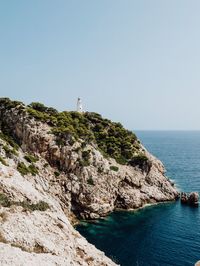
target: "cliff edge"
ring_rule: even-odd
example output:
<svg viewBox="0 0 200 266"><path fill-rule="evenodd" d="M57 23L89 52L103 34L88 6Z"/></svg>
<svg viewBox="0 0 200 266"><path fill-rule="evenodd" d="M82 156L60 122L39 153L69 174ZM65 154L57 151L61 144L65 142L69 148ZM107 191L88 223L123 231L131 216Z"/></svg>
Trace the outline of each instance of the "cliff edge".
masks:
<svg viewBox="0 0 200 266"><path fill-rule="evenodd" d="M116 209L134 209L142 207L146 204L174 200L178 197L178 193L172 182L164 174L165 170L161 162L149 153L141 144L133 133L123 128L120 123L114 123L107 119L103 119L99 114L93 113L61 112L38 103L33 103L27 106L20 102L14 101L3 97L0 101L0 226L0 259L1 265L28 265L55 265L116 265L100 251L90 244L75 230L71 224L77 218L94 219L104 216Z"/></svg>

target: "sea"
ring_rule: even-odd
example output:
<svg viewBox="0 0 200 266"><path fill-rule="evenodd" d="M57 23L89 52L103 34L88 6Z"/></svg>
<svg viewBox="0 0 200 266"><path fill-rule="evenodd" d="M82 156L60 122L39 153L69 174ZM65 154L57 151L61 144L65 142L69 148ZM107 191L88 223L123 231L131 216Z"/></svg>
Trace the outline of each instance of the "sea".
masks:
<svg viewBox="0 0 200 266"><path fill-rule="evenodd" d="M77 226L77 230L91 243L99 249L105 252L106 255L122 266L190 266L195 264L200 258L200 208L181 205L180 201L165 203L149 206L136 211L116 211L105 218L90 222L83 221ZM175 182L176 186L179 190L188 192L193 191L200 192L200 131L137 131L137 136L149 151L163 162L167 171L166 175Z"/></svg>

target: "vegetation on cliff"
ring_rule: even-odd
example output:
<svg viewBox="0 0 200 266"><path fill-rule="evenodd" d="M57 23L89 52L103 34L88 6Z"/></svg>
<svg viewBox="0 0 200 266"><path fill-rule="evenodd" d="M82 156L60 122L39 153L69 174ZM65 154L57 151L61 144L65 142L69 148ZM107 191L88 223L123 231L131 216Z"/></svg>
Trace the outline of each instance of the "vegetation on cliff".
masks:
<svg viewBox="0 0 200 266"><path fill-rule="evenodd" d="M67 265L77 262L80 266L89 261L94 265L114 265L85 240L70 226L70 221L74 222L78 218L95 220L102 217L119 208L129 210L139 208L149 203L175 199L178 193L169 180L165 178L162 164L146 152L133 133L125 129L118 123L114 123L94 113L58 112L54 109L46 107L42 104L34 103L28 106L18 102L13 102L8 99L0 99L0 181L1 185L0 192L0 242L9 243L0 247L10 248L9 253L16 258L16 249L12 249L12 246L17 246L19 251L26 250L14 260L7 257L7 261L12 261L16 264L20 258L25 261L32 261L33 257L26 258L22 256L33 254L28 252L48 252L48 258L42 255L44 263L49 260L50 254L55 259L57 264L63 263ZM114 159L108 159L104 157L111 157L120 162L135 166L135 168L117 164ZM153 163L150 171L146 171L149 163ZM2 254L6 256L8 250L3 250ZM61 254L59 257L54 254Z"/></svg>
<svg viewBox="0 0 200 266"><path fill-rule="evenodd" d="M13 201L7 197L7 195L3 193L0 193L0 206L7 207L9 207L13 205L17 206L21 206L25 209L24 210L34 211L37 210L41 211L45 211L50 208L49 207L48 203L47 203L43 201L39 201L39 202L34 204L24 200L25 201Z"/></svg>
<svg viewBox="0 0 200 266"><path fill-rule="evenodd" d="M39 120L44 121L48 123L52 126L52 133L58 137L58 142L60 145L64 144L66 139L75 140L81 139L87 143L94 142L105 156L113 157L118 163L123 164L127 163L137 155L140 148L139 143L134 133L123 128L123 126L119 123L115 123L107 119L102 118L102 116L96 113L86 112L87 113L69 112L57 112L55 109L46 107L42 104L38 103L33 103L29 105L27 110L29 114ZM88 155L84 154L83 164L86 165L88 164ZM142 159L146 160L145 155L143 155Z"/></svg>
<svg viewBox="0 0 200 266"><path fill-rule="evenodd" d="M37 168L33 163L31 164L27 167L23 162L19 162L17 168L17 169L23 176L29 174L35 175L38 174L38 170Z"/></svg>
<svg viewBox="0 0 200 266"><path fill-rule="evenodd" d="M79 113L72 111L68 112L68 111L59 112L53 108L44 106L43 104L35 102L27 106L27 107L21 103L16 101L12 101L8 98L4 98L0 101L7 109L18 108L20 112L23 110L28 113L30 117L34 117L35 119L49 124L52 128L51 133L57 137L57 144L60 146L65 145L68 141L71 145L77 140L82 140L82 146L92 142L102 153L106 157L113 157L118 163L123 164L139 165L140 166L147 161L147 158L142 151L141 146L134 133L124 128L120 123L116 123L104 118L99 114L92 112ZM88 166L90 153L87 154L83 154L83 158L82 162L83 166Z"/></svg>

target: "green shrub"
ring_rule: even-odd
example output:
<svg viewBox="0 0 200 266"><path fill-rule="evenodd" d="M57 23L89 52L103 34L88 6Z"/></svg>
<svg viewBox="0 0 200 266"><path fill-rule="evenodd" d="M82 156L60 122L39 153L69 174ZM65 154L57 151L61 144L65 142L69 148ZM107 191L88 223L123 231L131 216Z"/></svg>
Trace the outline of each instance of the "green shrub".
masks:
<svg viewBox="0 0 200 266"><path fill-rule="evenodd" d="M130 165L134 167L135 166L140 166L138 167L142 168L146 167L148 163L148 159L147 156L141 153L139 154L134 156L129 162Z"/></svg>
<svg viewBox="0 0 200 266"><path fill-rule="evenodd" d="M18 156L18 153L14 147L12 151L13 155Z"/></svg>
<svg viewBox="0 0 200 266"><path fill-rule="evenodd" d="M82 158L89 160L90 158L90 152L92 151L88 150L84 150L86 151L82 151Z"/></svg>
<svg viewBox="0 0 200 266"><path fill-rule="evenodd" d="M101 173L99 174L103 173L103 168L102 167L98 167L98 173Z"/></svg>
<svg viewBox="0 0 200 266"><path fill-rule="evenodd" d="M13 101L8 98L0 98L0 104L6 108L7 109L15 108L19 106L24 106L24 104L22 102L18 101Z"/></svg>
<svg viewBox="0 0 200 266"><path fill-rule="evenodd" d="M47 108L44 104L37 102L33 102L29 105L32 109L42 112L44 112L48 109Z"/></svg>
<svg viewBox="0 0 200 266"><path fill-rule="evenodd" d="M10 207L11 206L11 202L7 196L5 194L1 193L0 194L0 205L4 207Z"/></svg>
<svg viewBox="0 0 200 266"><path fill-rule="evenodd" d="M83 160L79 159L79 165L82 167L86 167L90 165L90 164L89 160Z"/></svg>
<svg viewBox="0 0 200 266"><path fill-rule="evenodd" d="M24 201L20 202L14 202L14 205L22 206L25 210L36 211L34 210L45 211L48 209L49 209L49 207L48 203L47 203L43 201L39 201L39 202L35 204L31 204L27 201Z"/></svg>
<svg viewBox="0 0 200 266"><path fill-rule="evenodd" d="M3 148L5 152L7 157L11 157L12 153L11 154L11 149L6 145L4 145Z"/></svg>
<svg viewBox="0 0 200 266"><path fill-rule="evenodd" d="M50 115L55 115L59 112L54 108L50 107L46 107L44 104L37 102L32 102L29 106L30 108L40 112L49 114Z"/></svg>
<svg viewBox="0 0 200 266"><path fill-rule="evenodd" d="M35 204L31 204L30 202L26 201L19 202L10 200L5 194L1 193L0 194L0 206L6 207L10 207L12 205L21 206L26 210L34 211L37 210L41 211L45 211L50 208L49 207L48 203L47 203L43 201L39 201L39 202Z"/></svg>
<svg viewBox="0 0 200 266"><path fill-rule="evenodd" d="M127 159L126 159L122 156L118 157L120 158L116 158L116 162L122 165L126 165L128 161Z"/></svg>
<svg viewBox="0 0 200 266"><path fill-rule="evenodd" d="M13 155L18 156L18 154L16 150L14 149L16 148L11 149L6 145L4 145L3 148L5 151L7 157L11 158L12 156Z"/></svg>
<svg viewBox="0 0 200 266"><path fill-rule="evenodd" d="M31 108L27 108L27 113L28 111L29 115L33 117L37 120L43 121L44 122L48 122L50 120L50 116L47 114L36 110Z"/></svg>
<svg viewBox="0 0 200 266"><path fill-rule="evenodd" d="M34 176L38 174L38 170L36 166L33 164L31 164L28 168L29 173L30 173Z"/></svg>
<svg viewBox="0 0 200 266"><path fill-rule="evenodd" d="M0 138L6 142L11 146L14 148L12 149L18 150L19 148L19 146L13 138L13 137L9 135L2 132L0 132Z"/></svg>
<svg viewBox="0 0 200 266"><path fill-rule="evenodd" d="M50 165L47 163L46 163L42 166L45 168L46 168Z"/></svg>
<svg viewBox="0 0 200 266"><path fill-rule="evenodd" d="M19 162L17 168L17 170L22 174L20 175L24 175L23 176L28 174L29 172L29 170L23 162Z"/></svg>
<svg viewBox="0 0 200 266"><path fill-rule="evenodd" d="M118 172L117 171L120 169L116 166L112 166L114 165L110 166L110 170Z"/></svg>
<svg viewBox="0 0 200 266"><path fill-rule="evenodd" d="M57 171L54 172L55 177L57 177L61 174Z"/></svg>
<svg viewBox="0 0 200 266"><path fill-rule="evenodd" d="M47 113L51 115L54 115L58 114L58 111L55 109L51 107L48 107L46 110Z"/></svg>
<svg viewBox="0 0 200 266"><path fill-rule="evenodd" d="M30 163L34 163L38 161L38 158L32 155L28 154L23 157Z"/></svg>
<svg viewBox="0 0 200 266"><path fill-rule="evenodd" d="M90 164L90 159L91 155L90 152L92 151L88 150L84 150L86 151L82 151L82 159L83 160L79 159L79 165L83 167L89 166Z"/></svg>
<svg viewBox="0 0 200 266"><path fill-rule="evenodd" d="M83 160L88 161L90 160L91 156L90 152L92 151L89 150L84 150L86 151L82 151L82 156Z"/></svg>
<svg viewBox="0 0 200 266"><path fill-rule="evenodd" d="M66 145L68 142L71 146L76 141L80 139L82 140L82 148L84 148L87 144L92 142L95 144L105 157L111 157L115 159L118 163L123 164L127 164L134 156L136 152L139 153L141 148L140 144L136 137L134 133L130 131L125 129L120 123L115 123L107 119L102 118L102 116L96 113L92 113L86 112L87 113L69 112L59 112L51 107L47 107L40 103L31 103L27 109L30 116L34 117L39 120L47 123L52 126L51 133L55 135L57 144L60 146ZM82 165L88 165L90 160L83 155L83 160Z"/></svg>
<svg viewBox="0 0 200 266"><path fill-rule="evenodd" d="M1 157L0 156L0 161L3 165L8 166L8 165L5 160Z"/></svg>
<svg viewBox="0 0 200 266"><path fill-rule="evenodd" d="M82 145L92 142L96 143L98 147L104 155L112 157L119 161L120 161L120 158L124 158L123 163L127 163L127 161L133 157L135 150L135 146L138 145L136 136L132 132L125 129L123 127L120 123L114 123L107 119L103 119L100 114L92 113L85 113L81 114L77 112L61 112L59 113L55 111L48 112L48 108L41 104L37 103L32 103L28 109L29 114L39 120L44 121L52 125L53 127L51 132L57 137L57 142L59 146L65 145L69 141L81 139L83 140ZM83 160L88 162L88 158L83 158ZM83 164L87 164L85 161Z"/></svg>
<svg viewBox="0 0 200 266"><path fill-rule="evenodd" d="M17 169L23 176L29 174L29 173L33 175L34 176L38 174L38 170L36 166L33 164L32 164L27 167L23 162L19 162L17 168Z"/></svg>
<svg viewBox="0 0 200 266"><path fill-rule="evenodd" d="M81 148L84 149L87 145L87 143L86 142L82 142L81 144Z"/></svg>
<svg viewBox="0 0 200 266"><path fill-rule="evenodd" d="M95 185L93 180L92 177L89 177L88 181L87 179L87 184L94 186Z"/></svg>

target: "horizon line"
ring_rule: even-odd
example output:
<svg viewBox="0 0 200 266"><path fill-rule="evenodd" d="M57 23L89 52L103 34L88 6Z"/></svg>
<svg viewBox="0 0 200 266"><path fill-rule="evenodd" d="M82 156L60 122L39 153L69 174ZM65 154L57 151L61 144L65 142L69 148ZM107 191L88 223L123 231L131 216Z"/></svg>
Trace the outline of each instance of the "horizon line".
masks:
<svg viewBox="0 0 200 266"><path fill-rule="evenodd" d="M172 131L177 131L182 132L180 131L184 132L189 131L187 132L191 131L189 132L193 131L197 131L196 132L200 131L200 129L133 129L133 131L169 131L167 132Z"/></svg>

